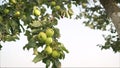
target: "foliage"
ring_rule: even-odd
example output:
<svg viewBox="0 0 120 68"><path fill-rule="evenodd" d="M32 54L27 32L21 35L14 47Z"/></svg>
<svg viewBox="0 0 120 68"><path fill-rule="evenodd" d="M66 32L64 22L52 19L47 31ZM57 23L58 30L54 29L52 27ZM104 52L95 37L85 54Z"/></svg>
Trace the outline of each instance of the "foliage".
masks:
<svg viewBox="0 0 120 68"><path fill-rule="evenodd" d="M62 42L59 42L60 35L60 31L59 28L54 27L58 24L58 20L62 18L72 18L73 13L72 5L80 6L81 7L80 10L81 10L80 14L76 16L76 19L84 18L87 20L83 22L83 23L93 29L97 29L105 31L107 30L111 32L111 35L107 36L104 36L104 37L106 41L104 45L98 45L103 49L107 49L112 48L114 52L116 52L120 51L120 41L116 33L116 31L111 23L111 22L110 18L108 18L106 13L102 6L101 6L97 0L55 0L8 0L10 1L3 0L2 3L4 4L0 5L0 41L6 42L7 41L15 41L19 39L20 33L25 32L25 36L27 36L28 43L22 48L24 49L28 49L26 50L33 49L33 54L35 55L35 59L34 57L33 62L37 63L37 62L41 61L46 64L46 68L48 68L52 62L52 68L58 68L61 66L60 59L64 59L65 57L65 52L68 53L69 53L67 49L65 47ZM47 29L53 29L51 30L55 32L49 33L51 34L50 36L48 31L46 34ZM50 38L52 39L47 41L51 43L46 43L46 39L46 38ZM54 53L50 53L56 51L55 54L56 52L57 57L53 56L53 54ZM46 50L46 47L49 46L48 50ZM119 3L119 0L116 0L117 3ZM44 33L44 35L42 34L40 34L40 32ZM0 45L0 50L2 47L2 45ZM42 48L42 50L39 50L39 48ZM93 3L91 4L90 2L92 1ZM112 27L107 27L110 26ZM52 51L51 49L52 47Z"/></svg>
<svg viewBox="0 0 120 68"><path fill-rule="evenodd" d="M58 23L58 19L59 19L62 17L71 17L72 13L73 13L71 7L68 7L70 8L64 6L65 2L66 4L70 4L72 3L67 3L69 1L62 1L40 0L9 0L9 2L8 2L4 0L4 4L0 6L0 40L4 42L9 41L15 41L18 39L21 32L25 32L25 36L27 36L28 42L23 48L29 50L29 49L33 49L33 54L36 55L34 59L33 58L33 62L38 63L36 62L43 61L46 65L46 67L49 67L50 63L54 64L51 66L54 68L55 68L59 66L60 64L60 59L64 59L65 57L65 52L68 53L68 51L61 42L58 41L59 37L60 39L60 34L59 29L55 27ZM48 47L46 51L46 48L44 48L48 46L52 47L51 48L50 50ZM43 50L39 50L40 46L42 49ZM53 53L51 54L49 53L53 51ZM51 12L49 12L47 11L51 10ZM42 32L45 34L40 34ZM49 29L51 30L46 30ZM59 57L54 57L57 56ZM53 3L54 1L54 5ZM49 10L47 10L48 8ZM52 33L51 31L52 29ZM55 51L57 52L54 52Z"/></svg>

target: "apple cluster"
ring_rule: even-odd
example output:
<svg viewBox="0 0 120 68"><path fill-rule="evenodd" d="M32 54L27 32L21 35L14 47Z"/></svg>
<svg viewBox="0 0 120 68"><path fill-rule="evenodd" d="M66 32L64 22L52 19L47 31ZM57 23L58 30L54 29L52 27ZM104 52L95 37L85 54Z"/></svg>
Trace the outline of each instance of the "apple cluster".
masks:
<svg viewBox="0 0 120 68"><path fill-rule="evenodd" d="M9 6L5 6L5 7L1 13L4 13L5 17L0 16L0 22L4 21L4 18L9 18L10 20L10 24L6 24L8 25L8 31L10 26L11 31L9 31L11 35L12 33L16 35L19 34L22 30L23 29L24 31L24 26L23 28L21 23L18 23L22 21L23 21L23 25L27 26L27 29L25 29L25 36L27 36L28 42L23 48L23 49L27 48L29 50L31 47L33 50L33 55L35 55L35 59L34 57L33 62L37 63L38 62L42 60L46 65L46 68L49 68L47 67L51 64L50 63L54 64L51 66L54 68L59 68L57 67L60 63L59 59L64 59L65 57L65 52L68 53L69 53L68 51L60 41L59 43L60 34L59 29L55 27L54 26L58 24L58 19L62 18L63 17L68 17L73 14L72 10L71 9L70 10L71 6L70 4L68 10L64 8L66 7L64 6L63 6L66 1L56 0L35 0L37 1L31 0L8 0L9 2ZM52 12L47 12L48 9L49 11L49 7L50 8ZM39 49L40 47L42 48L41 50ZM15 28L13 27L11 26L15 26ZM12 31L16 30L15 31L15 32ZM5 37L8 38L8 36ZM17 39L16 37L15 39ZM10 38L11 40L11 37Z"/></svg>
<svg viewBox="0 0 120 68"><path fill-rule="evenodd" d="M54 38L52 38L54 34L54 30L51 28L47 28L45 32L40 32L38 35L38 40L39 38L40 42L44 42L46 45L44 50L48 56L49 55L50 55L55 58L58 58L60 55L59 51L53 49L50 45L51 43L52 45L53 39Z"/></svg>
<svg viewBox="0 0 120 68"><path fill-rule="evenodd" d="M43 32L43 31L38 34L38 38L41 42L45 42L46 46L47 45L51 44L53 40L52 37L54 34L54 30L51 28L47 28L45 32Z"/></svg>
<svg viewBox="0 0 120 68"><path fill-rule="evenodd" d="M55 1L51 1L50 5L53 7L54 7L55 10L58 11L61 9L60 5L57 5Z"/></svg>

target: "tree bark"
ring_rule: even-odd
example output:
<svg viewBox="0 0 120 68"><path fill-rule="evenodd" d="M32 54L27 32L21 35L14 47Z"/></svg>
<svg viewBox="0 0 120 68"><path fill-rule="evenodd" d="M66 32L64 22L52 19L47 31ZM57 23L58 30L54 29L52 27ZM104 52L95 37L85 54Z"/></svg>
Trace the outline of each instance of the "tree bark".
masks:
<svg viewBox="0 0 120 68"><path fill-rule="evenodd" d="M100 2L104 8L108 16L109 17L110 17L114 25L119 36L120 39L120 9L117 5L115 1L116 0L100 0Z"/></svg>

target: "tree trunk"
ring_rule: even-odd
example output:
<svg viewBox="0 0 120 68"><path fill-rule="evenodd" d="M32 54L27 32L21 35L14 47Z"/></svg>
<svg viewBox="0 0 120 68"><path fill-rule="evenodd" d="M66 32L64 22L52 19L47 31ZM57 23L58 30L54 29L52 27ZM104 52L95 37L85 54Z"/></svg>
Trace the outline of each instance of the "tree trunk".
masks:
<svg viewBox="0 0 120 68"><path fill-rule="evenodd" d="M116 0L100 0L100 2L104 8L106 12L108 15L108 17L110 17L114 25L119 36L120 39L120 9L117 5L115 1Z"/></svg>

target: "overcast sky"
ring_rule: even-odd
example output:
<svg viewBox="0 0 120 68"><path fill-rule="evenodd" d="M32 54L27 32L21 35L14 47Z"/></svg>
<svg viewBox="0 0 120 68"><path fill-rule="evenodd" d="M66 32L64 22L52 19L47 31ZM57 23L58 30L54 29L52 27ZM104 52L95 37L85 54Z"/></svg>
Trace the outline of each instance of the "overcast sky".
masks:
<svg viewBox="0 0 120 68"><path fill-rule="evenodd" d="M71 52L68 54L66 54L66 58L63 60L61 60L62 64L62 67L120 67L120 55L119 53L115 53L111 50L113 49L107 50L102 50L97 46L95 45L104 43L104 40L102 36L103 33L107 33L108 32L104 32L96 30L88 29L90 28L86 27L82 24L81 25L82 20L66 19L67 18L59 20L59 24L56 27L60 28L61 37L60 40L66 47ZM25 38L23 34L21 34L20 40L15 42L5 43L1 51L0 52L0 67L45 67L45 65L41 62L34 64L32 61L32 60L34 57L32 51L33 50L26 51L28 50L23 51L23 47L27 42L26 36ZM74 11L79 11L78 9L74 8Z"/></svg>

